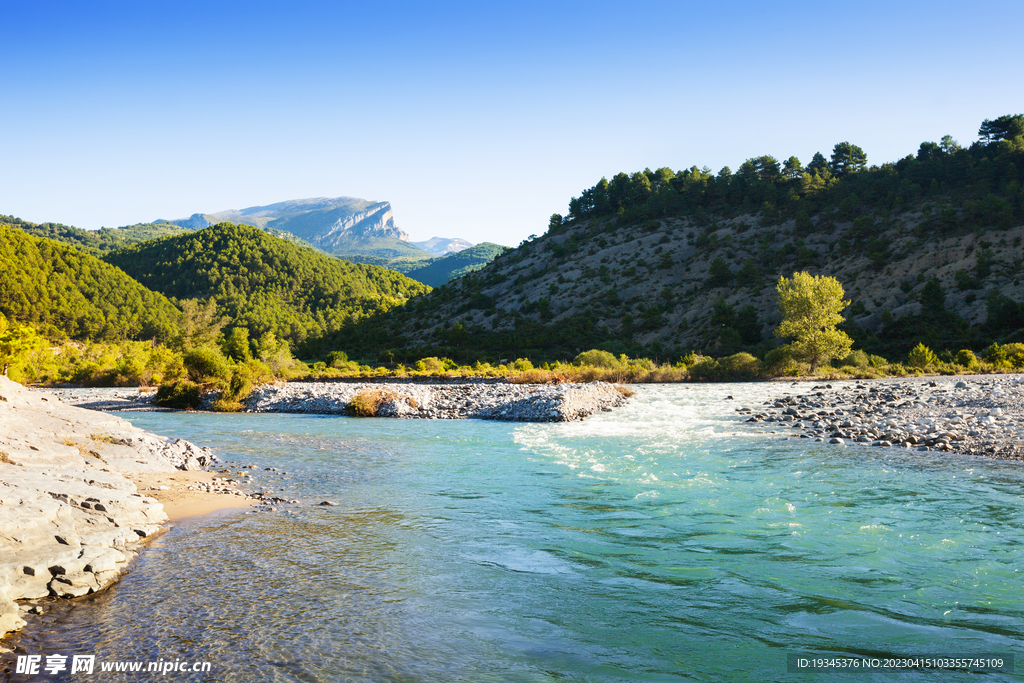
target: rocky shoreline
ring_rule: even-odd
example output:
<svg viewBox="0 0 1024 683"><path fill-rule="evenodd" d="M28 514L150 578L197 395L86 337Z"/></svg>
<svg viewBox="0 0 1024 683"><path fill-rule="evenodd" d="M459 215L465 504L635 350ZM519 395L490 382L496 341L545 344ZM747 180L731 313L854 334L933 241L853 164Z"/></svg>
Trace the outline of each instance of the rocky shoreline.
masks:
<svg viewBox="0 0 1024 683"><path fill-rule="evenodd" d="M945 452L1007 460L1024 460L1024 377L1017 375L989 375L948 378L885 380L814 385L809 392L785 393L757 409L737 408L740 416L749 416L746 421L793 438L805 438L838 446L855 445Z"/></svg>
<svg viewBox="0 0 1024 683"><path fill-rule="evenodd" d="M120 418L63 404L53 396L25 388L0 375L0 636L25 626L25 613L38 613L40 606L27 602L49 597L76 597L99 591L117 580L150 537L161 530L168 517L161 503L148 491L140 491L134 480L164 473L196 474L216 461L210 451L182 440L167 440L137 428Z"/></svg>

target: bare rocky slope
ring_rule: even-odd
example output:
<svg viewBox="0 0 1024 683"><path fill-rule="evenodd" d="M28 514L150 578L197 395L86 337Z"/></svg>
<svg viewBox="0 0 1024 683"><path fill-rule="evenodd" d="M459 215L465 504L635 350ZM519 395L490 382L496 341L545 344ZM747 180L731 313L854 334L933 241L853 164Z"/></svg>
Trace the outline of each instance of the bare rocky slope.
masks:
<svg viewBox="0 0 1024 683"><path fill-rule="evenodd" d="M160 503L137 490L129 475L134 473L171 472L180 469L199 469L213 460L209 452L184 441L170 441L136 428L120 418L63 404L54 397L35 392L0 376L0 635L23 627L22 608L15 601L51 596L75 597L98 591L116 580L140 549L145 539L158 531L167 517Z"/></svg>
<svg viewBox="0 0 1024 683"><path fill-rule="evenodd" d="M928 203L872 224L873 235L865 239L863 224L818 216L813 227L799 231L795 219L773 225L752 214L721 220L669 218L622 226L614 219L579 221L506 252L480 271L460 278L381 322L395 341L406 347L430 348L457 353L459 345L495 331L510 355L540 345L567 355L607 340L621 352L698 349L717 355L723 321L714 319L716 301L726 305L747 346L768 340L780 319L775 288L778 277L801 270L833 276L841 282L852 305L845 311L848 319L864 330L878 332L885 320L921 313L924 288L932 277L943 287L946 309L974 324L986 321L986 294L994 290L1018 302L1024 298L1021 276L1021 247L1024 225L998 228L980 225L968 234L942 239L933 228L938 209ZM547 340L515 339L548 334Z"/></svg>

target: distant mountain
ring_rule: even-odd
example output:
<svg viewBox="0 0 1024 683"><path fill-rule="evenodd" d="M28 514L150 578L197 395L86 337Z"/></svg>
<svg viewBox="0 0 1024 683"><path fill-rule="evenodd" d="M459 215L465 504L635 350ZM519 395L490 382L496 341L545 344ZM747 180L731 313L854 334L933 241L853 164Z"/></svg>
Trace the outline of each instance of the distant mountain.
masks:
<svg viewBox="0 0 1024 683"><path fill-rule="evenodd" d="M285 201L273 204L207 214L194 214L187 219L171 221L179 226L200 229L219 222L229 222L251 225L269 231L285 231L330 254L355 254L385 258L428 259L431 254L409 242L408 235L395 225L393 211L389 202L377 202L349 197L326 198L321 197Z"/></svg>
<svg viewBox="0 0 1024 683"><path fill-rule="evenodd" d="M245 327L255 339L269 332L296 345L336 332L352 321L381 312L426 292L431 288L393 271L370 265L354 264L271 236L253 226L225 223L181 235L134 245L110 254L105 258L145 285L168 296L180 299L214 297L219 312L232 318L231 327Z"/></svg>
<svg viewBox="0 0 1024 683"><path fill-rule="evenodd" d="M444 238L436 236L428 240L411 243L428 252L437 256L444 256L448 254L461 251L474 246L472 242L459 238Z"/></svg>
<svg viewBox="0 0 1024 683"><path fill-rule="evenodd" d="M75 247L32 235L23 230L1 224L13 222L7 217L0 217L0 311L9 319L31 323L50 336L85 340L156 339L166 341L173 336L179 324L180 313L167 298L144 287L120 270Z"/></svg>
<svg viewBox="0 0 1024 683"><path fill-rule="evenodd" d="M407 234L396 225L391 204L349 197L326 198L319 197L284 201L273 204L207 214L196 213L186 219L170 221L176 225L194 230L203 229L220 222L252 225L278 237L290 238L351 262L376 265L407 274L417 271L419 276L409 275L423 282L429 281L434 287L480 267L503 249L493 243L464 258L437 263L441 259L474 247L472 243L464 239L436 237L422 242L410 242Z"/></svg>

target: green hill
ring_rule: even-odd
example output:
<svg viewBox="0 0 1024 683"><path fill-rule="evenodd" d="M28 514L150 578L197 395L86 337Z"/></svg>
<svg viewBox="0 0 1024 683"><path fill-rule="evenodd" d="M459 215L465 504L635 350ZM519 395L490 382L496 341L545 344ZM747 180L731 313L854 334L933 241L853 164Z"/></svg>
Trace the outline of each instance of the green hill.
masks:
<svg viewBox="0 0 1024 683"><path fill-rule="evenodd" d="M177 327L180 313L163 295L148 290L119 269L71 246L31 235L22 230L0 223L0 310L7 318L32 324L51 337L69 337L77 340L156 339L164 341L171 338Z"/></svg>
<svg viewBox="0 0 1024 683"><path fill-rule="evenodd" d="M271 236L255 227L225 223L202 230L133 245L109 254L106 258L146 286L176 299L215 299L220 314L230 316L232 327L246 327L255 337L270 332L297 345L338 331L350 322L383 312L431 289L394 271L369 265L353 264Z"/></svg>
<svg viewBox="0 0 1024 683"><path fill-rule="evenodd" d="M400 272L416 280L434 287L443 285L456 278L479 269L509 248L491 243L482 243L475 246L443 256L427 258L410 258L406 257L388 258L358 254L344 254L337 257L355 263L376 265Z"/></svg>
<svg viewBox="0 0 1024 683"><path fill-rule="evenodd" d="M726 167L716 174L705 168L648 170L603 179L571 200L569 216L553 215L547 234L501 255L479 271L459 278L408 306L347 330L334 341L351 355L403 359L437 354L461 361L527 356L539 360L568 359L588 347L665 359L696 349L720 356L743 349L762 354L779 342L770 334L779 321L774 287L779 277L801 270L838 277L851 301L846 327L861 349L896 357L921 340L937 349L980 348L992 342L1024 338L1024 273L1021 246L1024 236L1024 115L986 121L979 140L965 149L950 138L921 144L916 153L893 162L868 167L863 151L848 142L836 144L830 159L819 153L805 168L794 156L782 162L767 155L746 160L735 173Z"/></svg>
<svg viewBox="0 0 1024 683"><path fill-rule="evenodd" d="M68 244L95 256L99 256L131 244L161 237L189 232L190 229L164 222L140 224L116 228L102 228L98 230L87 230L55 223L36 224L10 216L0 216L0 222L20 229L30 234Z"/></svg>
<svg viewBox="0 0 1024 683"><path fill-rule="evenodd" d="M427 265L403 271L409 277L434 287L441 286L454 279L482 268L509 248L492 243L485 242L466 249L443 256L432 261Z"/></svg>
<svg viewBox="0 0 1024 683"><path fill-rule="evenodd" d="M112 228L101 228L97 230L89 230L53 223L36 224L10 216L0 216L0 222L6 223L39 237L43 237L74 246L95 256L100 256L129 245L164 237L192 232L200 228L180 225L166 221L159 221ZM308 247L313 246L304 240L286 231L266 226L256 226L265 232L275 237Z"/></svg>
<svg viewBox="0 0 1024 683"><path fill-rule="evenodd" d="M337 254L337 258L352 262L383 267L405 274L411 271L433 262L437 257L426 256L398 257L393 258L356 253Z"/></svg>

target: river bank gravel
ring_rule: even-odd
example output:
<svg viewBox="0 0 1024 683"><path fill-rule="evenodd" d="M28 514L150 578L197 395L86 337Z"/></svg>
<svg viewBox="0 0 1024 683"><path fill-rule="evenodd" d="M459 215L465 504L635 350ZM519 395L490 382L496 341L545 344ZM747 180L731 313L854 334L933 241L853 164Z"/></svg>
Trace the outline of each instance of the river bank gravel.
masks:
<svg viewBox="0 0 1024 683"><path fill-rule="evenodd" d="M840 446L856 445L946 452L1008 460L1024 460L1024 376L1017 374L839 382L795 385L757 408L743 407L736 409L740 416L748 416L745 421L790 438L805 438Z"/></svg>
<svg viewBox="0 0 1024 683"><path fill-rule="evenodd" d="M420 383L356 383L292 382L286 384L256 388L246 401L246 412L314 413L319 414L346 414L353 399L360 394L371 397L379 403L377 417L436 419L480 419L533 422L556 422L581 420L597 412L610 410L625 403L629 391L604 382L549 385L469 382L428 384Z"/></svg>

